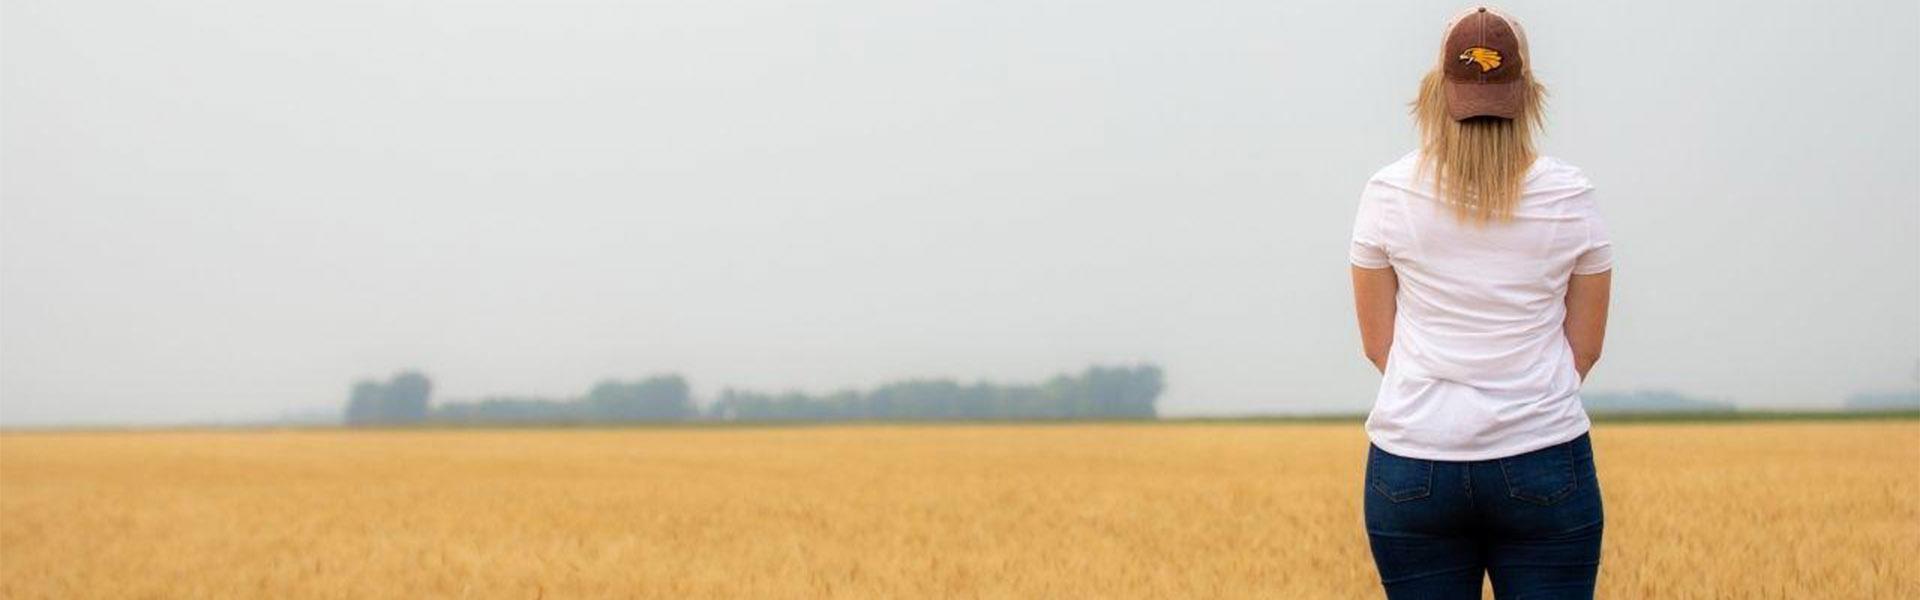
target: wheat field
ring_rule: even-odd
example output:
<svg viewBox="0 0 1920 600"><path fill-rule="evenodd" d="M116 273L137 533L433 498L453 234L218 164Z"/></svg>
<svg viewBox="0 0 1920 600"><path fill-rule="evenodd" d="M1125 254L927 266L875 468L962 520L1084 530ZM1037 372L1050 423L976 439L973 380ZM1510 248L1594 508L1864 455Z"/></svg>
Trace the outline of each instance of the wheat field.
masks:
<svg viewBox="0 0 1920 600"><path fill-rule="evenodd" d="M1359 424L1229 424L753 427L560 430L41 432L0 434L0 598L374 598L387 597L928 598L1380 598L1359 513L1366 442ZM1608 518L1599 594L1606 598L1920 598L1920 420L1887 421L1597 425L1593 433Z"/></svg>

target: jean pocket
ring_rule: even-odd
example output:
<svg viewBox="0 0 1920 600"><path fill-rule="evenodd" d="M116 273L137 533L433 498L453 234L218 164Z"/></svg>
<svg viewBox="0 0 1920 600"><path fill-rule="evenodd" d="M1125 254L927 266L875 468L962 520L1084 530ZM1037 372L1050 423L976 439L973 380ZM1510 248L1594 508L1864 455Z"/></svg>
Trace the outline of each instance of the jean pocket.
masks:
<svg viewBox="0 0 1920 600"><path fill-rule="evenodd" d="M1567 442L1498 460L1511 498L1543 506L1552 506L1569 497L1576 488L1578 479L1575 469L1574 443Z"/></svg>
<svg viewBox="0 0 1920 600"><path fill-rule="evenodd" d="M1395 455L1370 445L1367 469L1370 489L1393 502L1404 502L1429 496L1431 492L1433 465L1431 461Z"/></svg>

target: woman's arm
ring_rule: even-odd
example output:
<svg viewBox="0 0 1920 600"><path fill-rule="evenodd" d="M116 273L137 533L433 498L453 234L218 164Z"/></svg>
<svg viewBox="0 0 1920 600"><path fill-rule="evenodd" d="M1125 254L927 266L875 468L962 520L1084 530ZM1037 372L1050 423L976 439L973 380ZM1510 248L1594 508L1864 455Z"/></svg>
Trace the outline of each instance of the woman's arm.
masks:
<svg viewBox="0 0 1920 600"><path fill-rule="evenodd" d="M1573 351L1575 366L1582 382L1600 357L1603 344L1610 298L1610 289L1612 269L1598 273L1571 275L1566 298L1567 312L1564 324L1565 335Z"/></svg>
<svg viewBox="0 0 1920 600"><path fill-rule="evenodd" d="M1351 266L1355 303L1365 357L1384 373L1393 335L1393 327L1396 309L1397 275L1391 267L1375 269Z"/></svg>

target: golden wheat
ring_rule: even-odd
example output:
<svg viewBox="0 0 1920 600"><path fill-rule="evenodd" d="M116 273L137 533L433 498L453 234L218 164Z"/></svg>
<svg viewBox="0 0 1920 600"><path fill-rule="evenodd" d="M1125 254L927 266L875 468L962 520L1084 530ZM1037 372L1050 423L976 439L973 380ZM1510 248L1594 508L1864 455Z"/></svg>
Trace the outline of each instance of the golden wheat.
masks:
<svg viewBox="0 0 1920 600"><path fill-rule="evenodd" d="M1357 424L1268 424L921 426L585 430L16 433L0 435L0 596L11 598L280 597L988 597L1182 597L1343 598L1380 597L1359 514L1366 441ZM1920 584L1920 421L1690 425L1601 424L1593 434L1608 520L1599 592L1606 598L1916 598Z"/></svg>

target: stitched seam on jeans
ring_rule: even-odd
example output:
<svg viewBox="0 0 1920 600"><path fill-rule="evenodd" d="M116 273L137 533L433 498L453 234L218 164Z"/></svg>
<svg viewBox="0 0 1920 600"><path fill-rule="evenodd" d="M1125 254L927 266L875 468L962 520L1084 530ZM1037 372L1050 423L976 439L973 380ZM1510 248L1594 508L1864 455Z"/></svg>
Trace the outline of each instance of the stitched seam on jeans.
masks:
<svg viewBox="0 0 1920 600"><path fill-rule="evenodd" d="M1565 462L1568 485L1560 492L1556 493L1556 498L1563 498L1572 495L1578 486L1579 478L1577 470L1575 467L1575 453L1572 443L1563 444L1564 448Z"/></svg>
<svg viewBox="0 0 1920 600"><path fill-rule="evenodd" d="M1473 462L1462 462L1458 465L1462 472L1463 478L1465 495L1468 502L1469 509L1475 508L1473 489L1472 484Z"/></svg>

